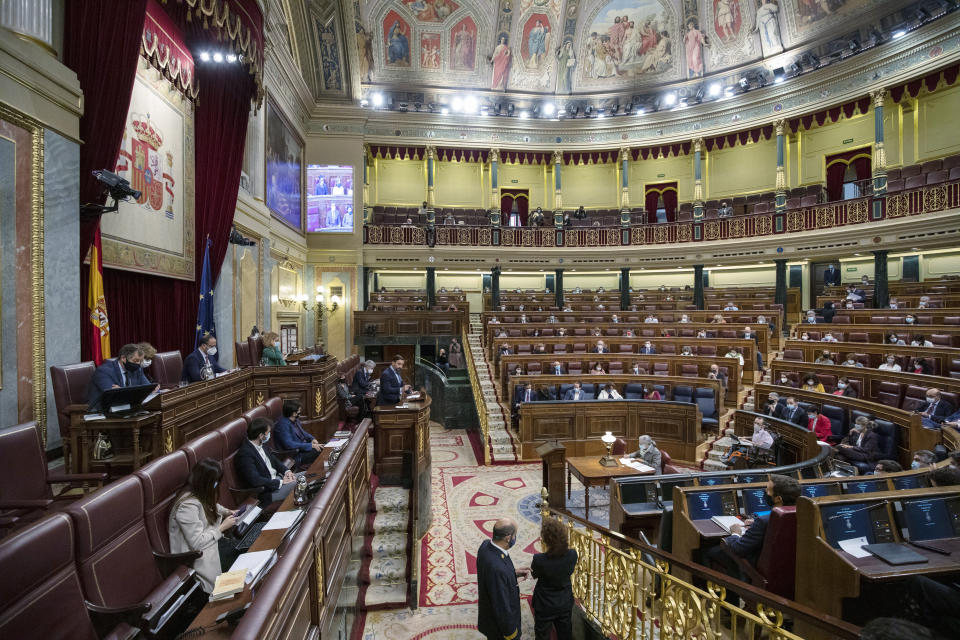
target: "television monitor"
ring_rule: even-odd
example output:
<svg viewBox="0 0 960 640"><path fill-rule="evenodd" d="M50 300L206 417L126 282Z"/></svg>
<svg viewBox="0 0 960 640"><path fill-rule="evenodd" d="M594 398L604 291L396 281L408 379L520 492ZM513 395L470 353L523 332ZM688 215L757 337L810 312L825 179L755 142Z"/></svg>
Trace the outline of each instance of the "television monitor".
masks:
<svg viewBox="0 0 960 640"><path fill-rule="evenodd" d="M737 481L741 483L748 483L767 482L769 478L769 474L737 474Z"/></svg>
<svg viewBox="0 0 960 640"><path fill-rule="evenodd" d="M754 515L758 516L769 515L771 508L765 501L766 487L741 489L741 500L742 514L746 516L750 516Z"/></svg>
<svg viewBox="0 0 960 640"><path fill-rule="evenodd" d="M676 486L690 486L693 482L692 478L687 477L685 478L680 478L663 481L660 482L660 489L661 501L666 504L672 504L673 496L673 488Z"/></svg>
<svg viewBox="0 0 960 640"><path fill-rule="evenodd" d="M858 503L820 506L821 517L827 541L835 548L840 548L839 541L864 537L869 544L893 541L892 531L886 509L886 502L871 504Z"/></svg>
<svg viewBox="0 0 960 640"><path fill-rule="evenodd" d="M949 498L929 498L901 501L898 510L902 509L902 535L906 539L919 541L960 536L960 498L953 497Z"/></svg>
<svg viewBox="0 0 960 640"><path fill-rule="evenodd" d="M353 233L355 224L353 168L349 166L329 165L308 165L306 173L307 195L306 232L324 232Z"/></svg>
<svg viewBox="0 0 960 640"><path fill-rule="evenodd" d="M843 493L847 494L868 493L887 490L887 485L885 480L867 480L863 481L852 481L842 483L843 489Z"/></svg>
<svg viewBox="0 0 960 640"><path fill-rule="evenodd" d="M723 475L721 476L704 476L700 477L699 482L700 486L712 486L724 484L732 484L736 482L736 476L728 475Z"/></svg>
<svg viewBox="0 0 960 640"><path fill-rule="evenodd" d="M816 484L807 484L801 485L801 495L812 498L833 495L839 495L841 492L839 483L818 483Z"/></svg>
<svg viewBox="0 0 960 640"><path fill-rule="evenodd" d="M929 482L927 476L924 474L914 474L914 475L894 477L893 482L894 488L898 490L905 489L909 489L924 488L929 486Z"/></svg>
<svg viewBox="0 0 960 640"><path fill-rule="evenodd" d="M718 515L737 515L735 492L731 491L702 491L690 492L686 494L689 517L693 520L709 519Z"/></svg>

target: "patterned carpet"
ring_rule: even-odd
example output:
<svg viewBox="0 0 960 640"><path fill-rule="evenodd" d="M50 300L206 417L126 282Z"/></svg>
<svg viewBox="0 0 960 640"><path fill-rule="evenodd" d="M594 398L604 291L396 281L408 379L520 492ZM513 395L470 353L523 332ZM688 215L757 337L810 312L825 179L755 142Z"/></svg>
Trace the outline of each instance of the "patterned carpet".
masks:
<svg viewBox="0 0 960 640"><path fill-rule="evenodd" d="M512 517L519 523L518 542L510 553L515 567L528 567L538 548L540 519L539 512L541 469L539 464L478 466L467 433L462 430L445 431L440 425L432 423L430 437L433 460L433 523L422 541L420 552L419 608L373 611L366 614L362 635L363 640L468 640L483 637L475 630L477 593L475 553L482 541L489 538L494 521L500 517ZM520 581L524 637L533 637L533 620L529 602L535 582L529 579ZM591 520L606 524L609 499L604 490L595 488L591 493ZM583 512L583 487L574 479L574 490L568 505L574 513Z"/></svg>

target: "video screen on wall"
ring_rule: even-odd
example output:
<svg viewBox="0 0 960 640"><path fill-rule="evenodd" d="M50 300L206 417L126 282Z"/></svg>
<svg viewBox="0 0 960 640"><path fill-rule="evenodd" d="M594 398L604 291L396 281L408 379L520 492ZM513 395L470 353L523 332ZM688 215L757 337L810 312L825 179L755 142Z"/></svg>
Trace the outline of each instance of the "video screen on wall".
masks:
<svg viewBox="0 0 960 640"><path fill-rule="evenodd" d="M349 166L323 165L307 165L307 232L354 232L354 193L353 168Z"/></svg>

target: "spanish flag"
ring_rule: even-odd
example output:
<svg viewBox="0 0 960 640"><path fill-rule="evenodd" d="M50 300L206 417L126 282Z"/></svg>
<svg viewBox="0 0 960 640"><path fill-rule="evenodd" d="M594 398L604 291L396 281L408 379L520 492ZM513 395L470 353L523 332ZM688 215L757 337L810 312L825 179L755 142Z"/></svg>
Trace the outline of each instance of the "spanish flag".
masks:
<svg viewBox="0 0 960 640"><path fill-rule="evenodd" d="M103 276L101 234L99 225L95 233L94 242L91 248L88 300L89 319L92 325L91 351L93 360L98 366L106 359L111 358L109 325L103 287Z"/></svg>

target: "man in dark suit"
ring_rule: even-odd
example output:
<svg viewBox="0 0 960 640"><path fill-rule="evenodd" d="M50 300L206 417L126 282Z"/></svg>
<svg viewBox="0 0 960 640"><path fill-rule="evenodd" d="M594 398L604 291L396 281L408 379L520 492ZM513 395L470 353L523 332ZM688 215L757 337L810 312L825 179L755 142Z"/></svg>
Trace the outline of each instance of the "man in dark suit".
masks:
<svg viewBox="0 0 960 640"><path fill-rule="evenodd" d="M806 428L808 424L808 418L805 410L799 407L796 398L792 397L787 397L785 405L783 407L779 417L784 420L789 421Z"/></svg>
<svg viewBox="0 0 960 640"><path fill-rule="evenodd" d="M88 402L90 410L101 411L101 397L105 391L115 388L126 387L151 384L144 374L141 364L143 359L143 352L137 344L127 344L121 348L116 359L103 362L96 370L92 376L88 388Z"/></svg>
<svg viewBox="0 0 960 640"><path fill-rule="evenodd" d="M354 374L353 380L351 384L351 391L361 397L363 397L372 390L372 384L371 377L376 364L371 360L366 360L363 364Z"/></svg>
<svg viewBox="0 0 960 640"><path fill-rule="evenodd" d="M554 361L551 366L551 373L554 375L563 375L563 367L559 361Z"/></svg>
<svg viewBox="0 0 960 640"><path fill-rule="evenodd" d="M742 524L733 524L730 529L731 535L725 539L724 543L710 548L705 555L706 565L741 580L744 579L733 557L740 557L755 565L762 549L769 517L769 513L755 517L745 532ZM800 483L794 478L777 474L770 474L766 488L766 503L771 508L779 506L794 506L801 492ZM728 591L728 602L731 595L736 599L738 596Z"/></svg>
<svg viewBox="0 0 960 640"><path fill-rule="evenodd" d="M184 359L182 379L188 382L196 382L204 380L203 370L208 369L214 374L221 373L227 370L218 364L217 349L217 339L211 334L207 334L200 339L199 346Z"/></svg>
<svg viewBox="0 0 960 640"><path fill-rule="evenodd" d="M926 397L927 403L920 411L923 426L930 429L940 429L942 423L946 417L954 413L954 407L946 400L941 398L941 393L939 389L931 388L926 391Z"/></svg>
<svg viewBox="0 0 960 640"><path fill-rule="evenodd" d="M565 393L563 399L566 400L571 400L575 401L587 399L585 392L582 389L582 385L580 381L575 381L572 389L568 389Z"/></svg>
<svg viewBox="0 0 960 640"><path fill-rule="evenodd" d="M292 399L284 400L282 411L282 415L276 422L273 433L278 449L297 452L297 464L303 466L308 465L316 459L322 450L322 445L310 434L303 429L300 422L301 406L299 401Z"/></svg>
<svg viewBox="0 0 960 640"><path fill-rule="evenodd" d="M708 375L708 379L715 379L719 381L723 389L727 388L728 379L726 374L722 372L717 364L712 364L709 371Z"/></svg>
<svg viewBox="0 0 960 640"><path fill-rule="evenodd" d="M609 349L606 346L603 340L597 340L595 347L590 351L593 353L609 353Z"/></svg>
<svg viewBox="0 0 960 640"><path fill-rule="evenodd" d="M824 284L827 286L839 286L841 281L841 275L839 269L836 268L834 264L829 264L824 273Z"/></svg>
<svg viewBox="0 0 960 640"><path fill-rule="evenodd" d="M648 339L644 344L639 351L640 354L655 354L657 353L656 349Z"/></svg>
<svg viewBox="0 0 960 640"><path fill-rule="evenodd" d="M237 474L244 485L249 488L257 488L261 490L259 496L261 503L267 504L281 500L295 487L295 476L269 451L262 446L270 439L271 425L267 418L256 418L248 428L248 440L243 442L234 457L234 464Z"/></svg>
<svg viewBox="0 0 960 640"><path fill-rule="evenodd" d="M410 385L404 383L401 374L404 364L404 357L395 354L389 367L385 368L380 377L380 387L377 399L377 405L384 405L397 404L401 399L402 395L410 390Z"/></svg>
<svg viewBox="0 0 960 640"><path fill-rule="evenodd" d="M517 525L512 519L498 519L493 527L492 540L485 540L480 546L477 553L478 629L488 640L519 640L521 636L521 616L519 590L517 578L527 576L529 569L515 569L511 559L506 552L516 544L517 536Z"/></svg>

